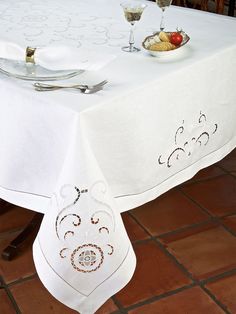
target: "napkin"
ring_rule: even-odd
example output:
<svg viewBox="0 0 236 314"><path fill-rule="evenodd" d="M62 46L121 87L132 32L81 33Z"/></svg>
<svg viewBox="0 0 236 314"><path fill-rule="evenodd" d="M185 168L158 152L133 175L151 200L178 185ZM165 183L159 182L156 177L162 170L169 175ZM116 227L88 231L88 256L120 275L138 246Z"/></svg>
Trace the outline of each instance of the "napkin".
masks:
<svg viewBox="0 0 236 314"><path fill-rule="evenodd" d="M108 63L112 61L116 56L114 55L103 53L98 53L94 51L89 51L82 48L78 48L66 46L49 46L47 47L41 47L36 49L34 56L35 63L48 69L53 70L73 70L71 69L91 70L95 71L103 67ZM0 41L0 58L10 59L15 60L21 61L25 61L26 48L24 48L12 42Z"/></svg>

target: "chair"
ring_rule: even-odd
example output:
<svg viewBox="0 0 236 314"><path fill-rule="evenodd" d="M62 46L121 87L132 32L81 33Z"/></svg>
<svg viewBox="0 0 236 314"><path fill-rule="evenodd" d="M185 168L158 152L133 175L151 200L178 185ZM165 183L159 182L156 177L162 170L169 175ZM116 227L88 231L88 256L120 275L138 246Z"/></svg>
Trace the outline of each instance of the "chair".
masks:
<svg viewBox="0 0 236 314"><path fill-rule="evenodd" d="M36 213L33 217L32 219L24 229L24 230L20 232L16 238L12 240L8 246L2 251L1 255L3 259L9 261L13 259L15 257L21 252L23 247L29 239L32 234L38 229L41 223L43 216L44 215L40 213ZM10 204L7 202L0 199L0 216L5 213L10 209Z"/></svg>
<svg viewBox="0 0 236 314"><path fill-rule="evenodd" d="M209 11L209 0L189 0L174 0L173 3L179 6L191 7L205 11ZM224 10L224 0L215 0L215 13L222 14L223 14Z"/></svg>
<svg viewBox="0 0 236 314"><path fill-rule="evenodd" d="M215 0L215 13L222 14L223 14L224 10L224 0ZM200 5L200 9L205 11L209 11L208 6L209 0L201 0Z"/></svg>

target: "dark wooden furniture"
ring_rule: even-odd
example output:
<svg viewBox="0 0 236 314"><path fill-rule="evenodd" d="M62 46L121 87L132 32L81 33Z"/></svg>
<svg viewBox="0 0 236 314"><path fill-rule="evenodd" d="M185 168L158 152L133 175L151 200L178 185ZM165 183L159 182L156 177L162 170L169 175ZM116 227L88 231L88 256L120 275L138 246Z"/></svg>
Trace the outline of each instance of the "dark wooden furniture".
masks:
<svg viewBox="0 0 236 314"><path fill-rule="evenodd" d="M228 15L234 17L235 7L235 0L229 0L229 4Z"/></svg>
<svg viewBox="0 0 236 314"><path fill-rule="evenodd" d="M41 223L43 216L44 215L40 213L36 213L33 217L32 219L20 234L13 240L10 243L2 252L1 255L4 260L8 260L9 261L11 260L19 254L22 250L24 246L28 241L34 232L37 231ZM10 209L10 204L2 200L0 200L0 216Z"/></svg>

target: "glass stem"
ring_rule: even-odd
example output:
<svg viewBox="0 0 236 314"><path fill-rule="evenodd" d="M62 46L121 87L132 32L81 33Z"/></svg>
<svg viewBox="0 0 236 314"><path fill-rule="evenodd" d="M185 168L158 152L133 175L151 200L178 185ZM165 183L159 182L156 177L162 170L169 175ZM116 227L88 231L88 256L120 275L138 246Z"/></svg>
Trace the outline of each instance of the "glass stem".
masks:
<svg viewBox="0 0 236 314"><path fill-rule="evenodd" d="M165 7L163 7L161 8L162 12L161 21L160 26L160 30L163 31L165 27L164 21L164 17Z"/></svg>
<svg viewBox="0 0 236 314"><path fill-rule="evenodd" d="M129 48L131 53L133 51L133 47L135 42L134 37L134 24L135 23L131 22L131 25L129 37Z"/></svg>

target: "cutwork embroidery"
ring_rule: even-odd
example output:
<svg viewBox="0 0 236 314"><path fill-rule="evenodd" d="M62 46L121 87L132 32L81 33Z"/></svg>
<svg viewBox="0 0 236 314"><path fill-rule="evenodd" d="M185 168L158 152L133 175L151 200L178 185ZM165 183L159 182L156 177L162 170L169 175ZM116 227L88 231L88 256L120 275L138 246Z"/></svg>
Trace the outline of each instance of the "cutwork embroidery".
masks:
<svg viewBox="0 0 236 314"><path fill-rule="evenodd" d="M71 210L78 202L82 194L88 193L88 189L81 190L77 187L75 187L66 185L60 189L60 196L65 198L65 193L64 188L72 187L75 192L76 190L76 195L73 201L62 209L57 216L55 222L55 231L58 239L67 243L67 246L62 248L59 253L60 259L65 259L69 256L71 265L76 271L84 273L90 273L98 270L104 262L105 254L111 256L114 252L114 248L111 244L103 244L104 248L94 243L85 243L80 245L73 249L70 248L70 244L75 242L70 240L70 239L74 237L76 232L78 232L80 227L83 222L79 214L77 213L64 213L68 210ZM95 192L95 196L91 192L90 197L110 210L98 210L94 212L87 223L94 225L97 229L98 234L104 234L105 237L109 236L110 230L115 231L115 221L112 210L109 205L99 199L97 194L106 194L106 185L102 182L97 182L92 186L91 190ZM103 225L99 226L102 216L108 217L111 222L110 228ZM74 229L65 231L70 223ZM72 221L68 220L72 218ZM104 243L104 237L102 242Z"/></svg>
<svg viewBox="0 0 236 314"><path fill-rule="evenodd" d="M167 164L166 165L169 169L173 164L175 160L179 160L183 154L188 157L192 155L192 149L191 149L193 145L198 145L198 147L207 145L210 139L211 135L214 135L218 129L218 124L215 123L212 131L211 132L207 131L204 131L200 133L197 137L193 137L188 141L185 142L182 146L178 144L178 140L181 135L182 134L183 134L185 130L184 125L184 121L183 119L182 125L176 130L174 138L175 145L177 146L164 161L162 156L161 154L158 158L158 164L161 165ZM206 123L207 119L206 115L201 112L198 120L198 124L202 125Z"/></svg>
<svg viewBox="0 0 236 314"><path fill-rule="evenodd" d="M71 263L74 268L75 269L80 272L87 273L93 272L97 270L102 265L104 258L104 254L101 248L94 244L85 244L75 249L71 255Z"/></svg>

